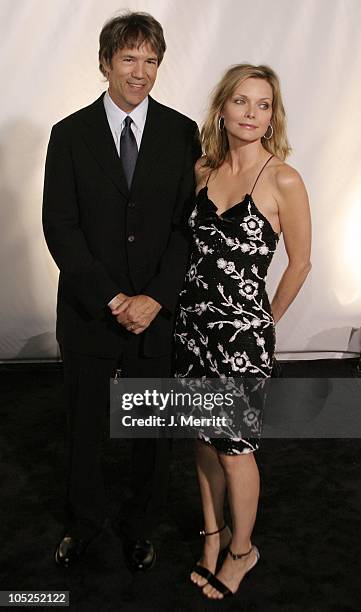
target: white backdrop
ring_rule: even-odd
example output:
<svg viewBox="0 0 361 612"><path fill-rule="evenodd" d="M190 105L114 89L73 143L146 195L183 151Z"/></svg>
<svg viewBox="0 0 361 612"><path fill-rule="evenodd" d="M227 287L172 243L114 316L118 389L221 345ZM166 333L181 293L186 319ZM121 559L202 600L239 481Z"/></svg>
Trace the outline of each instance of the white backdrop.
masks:
<svg viewBox="0 0 361 612"><path fill-rule="evenodd" d="M0 360L54 358L57 354L55 335L55 314L57 271L44 242L41 225L41 206L44 159L51 126L61 118L96 99L106 87L97 65L98 36L104 22L122 8L151 12L163 24L168 48L152 95L160 101L175 108L201 122L206 108L208 95L226 67L238 62L269 63L280 76L288 119L290 141L294 152L289 162L301 172L310 194L314 233L312 261L313 268L300 294L277 327L277 352L293 357L340 356L346 351L359 350L359 334L351 331L360 327L361 309L361 41L359 33L361 18L361 0L239 0L130 0L124 5L112 0L0 0L0 80L2 87L0 129L0 164L1 226L0 257L1 285L0 312ZM269 292L271 297L286 261L282 242L269 274Z"/></svg>

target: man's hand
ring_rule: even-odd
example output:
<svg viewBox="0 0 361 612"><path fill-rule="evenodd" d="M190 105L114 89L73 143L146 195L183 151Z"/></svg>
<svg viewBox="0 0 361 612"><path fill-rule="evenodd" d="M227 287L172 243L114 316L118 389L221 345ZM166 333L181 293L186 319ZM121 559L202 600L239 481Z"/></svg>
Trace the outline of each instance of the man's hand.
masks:
<svg viewBox="0 0 361 612"><path fill-rule="evenodd" d="M157 315L161 309L161 305L157 301L150 297L145 295L139 295L132 297L128 297L123 294L118 294L124 296L118 301L120 301L119 305L112 308L112 314L116 317L118 322L128 330L135 334L140 334L147 328Z"/></svg>

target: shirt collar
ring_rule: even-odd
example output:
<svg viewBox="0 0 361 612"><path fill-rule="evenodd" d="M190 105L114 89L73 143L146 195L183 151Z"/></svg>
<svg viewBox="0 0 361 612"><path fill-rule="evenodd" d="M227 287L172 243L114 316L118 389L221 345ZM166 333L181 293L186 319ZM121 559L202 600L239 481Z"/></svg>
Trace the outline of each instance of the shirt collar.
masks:
<svg viewBox="0 0 361 612"><path fill-rule="evenodd" d="M145 124L149 102L148 96L129 114L125 112L117 106L110 96L107 90L104 96L104 104L107 115L115 131L120 133L125 117L129 115L132 119L137 129L143 132Z"/></svg>

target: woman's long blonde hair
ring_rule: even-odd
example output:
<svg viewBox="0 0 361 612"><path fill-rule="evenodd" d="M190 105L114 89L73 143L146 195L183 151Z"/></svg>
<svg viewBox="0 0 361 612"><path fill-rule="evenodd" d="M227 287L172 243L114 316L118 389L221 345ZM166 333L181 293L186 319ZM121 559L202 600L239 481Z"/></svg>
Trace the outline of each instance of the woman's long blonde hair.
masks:
<svg viewBox="0 0 361 612"><path fill-rule="evenodd" d="M205 156L204 165L213 168L218 168L224 160L229 149L228 139L226 131L219 128L219 118L225 103L232 95L236 87L247 78L257 78L266 80L271 86L273 94L271 123L273 130L272 138L268 140L262 137L262 143L265 149L284 161L291 151L286 132L286 117L281 95L279 80L275 72L269 67L265 65L256 66L249 64L237 64L228 69L219 83L214 89L208 114L201 130L201 140L203 151Z"/></svg>

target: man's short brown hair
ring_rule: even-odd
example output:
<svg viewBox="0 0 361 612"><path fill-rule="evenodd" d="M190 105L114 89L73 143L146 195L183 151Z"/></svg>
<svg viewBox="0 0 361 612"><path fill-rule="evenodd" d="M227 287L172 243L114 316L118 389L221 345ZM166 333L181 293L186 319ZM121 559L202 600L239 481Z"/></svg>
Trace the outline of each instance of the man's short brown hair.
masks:
<svg viewBox="0 0 361 612"><path fill-rule="evenodd" d="M104 25L100 34L99 43L99 68L103 75L106 76L105 64L110 65L114 54L120 49L138 47L145 43L152 47L157 56L159 65L163 58L166 47L162 27L158 21L153 18L150 14L142 12L128 12L111 19Z"/></svg>

